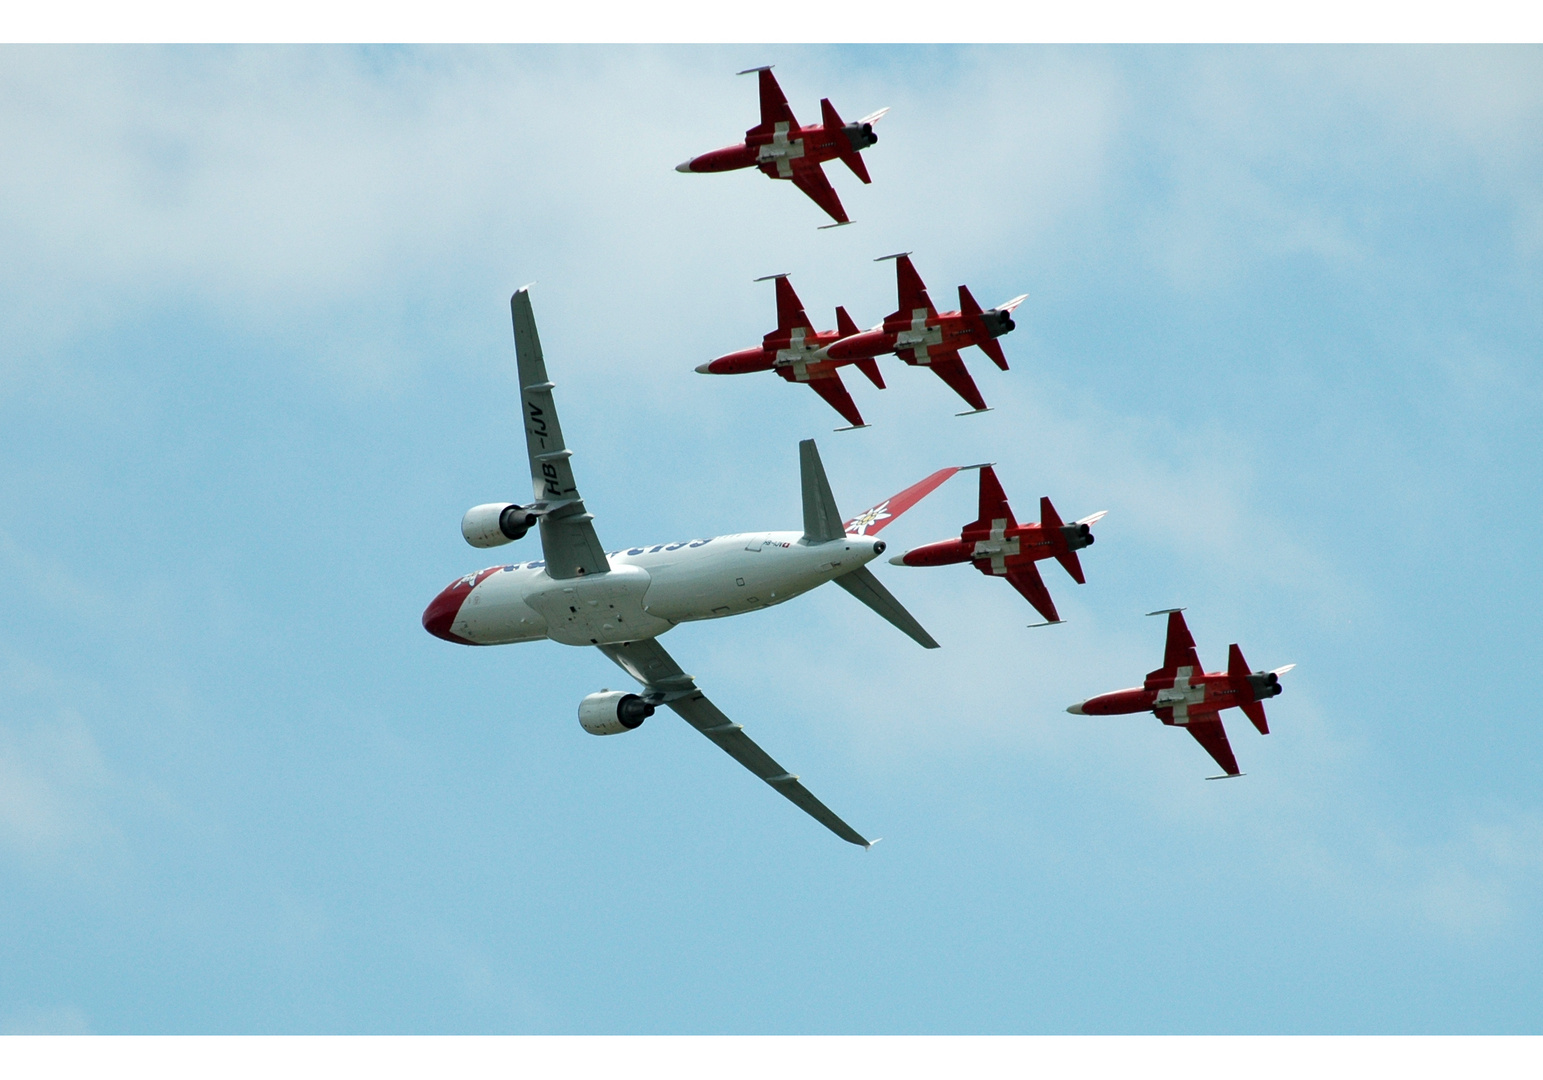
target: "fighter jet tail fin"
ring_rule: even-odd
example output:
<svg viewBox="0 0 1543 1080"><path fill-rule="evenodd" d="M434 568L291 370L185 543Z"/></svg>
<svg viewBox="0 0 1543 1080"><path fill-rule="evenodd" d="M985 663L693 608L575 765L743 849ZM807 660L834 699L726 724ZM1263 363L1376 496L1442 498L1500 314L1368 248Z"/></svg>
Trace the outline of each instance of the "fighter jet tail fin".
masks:
<svg viewBox="0 0 1543 1080"><path fill-rule="evenodd" d="M991 337L983 317L983 310L965 285L959 285L958 292L961 312L979 335L978 346L1001 370L1008 371L1008 363L1001 347L995 338Z"/></svg>
<svg viewBox="0 0 1543 1080"><path fill-rule="evenodd" d="M814 440L808 439L800 442L801 485L804 516L804 541L814 544L843 539L846 535L841 516L834 499Z"/></svg>
<svg viewBox="0 0 1543 1080"><path fill-rule="evenodd" d="M837 330L843 338L860 333L860 329L843 306L838 306L836 310Z"/></svg>
<svg viewBox="0 0 1543 1080"><path fill-rule="evenodd" d="M845 125L829 99L822 99L821 103L823 128L827 132L841 133ZM871 183L871 179L867 171L866 166L857 150L849 150L840 154L840 158L865 185Z"/></svg>
<svg viewBox="0 0 1543 1080"><path fill-rule="evenodd" d="M1240 708L1261 734L1269 734L1266 714L1262 703L1253 698L1253 690L1250 679L1251 671L1238 645L1234 643L1229 646L1228 674L1231 682L1240 695L1246 695L1251 699L1240 702Z"/></svg>

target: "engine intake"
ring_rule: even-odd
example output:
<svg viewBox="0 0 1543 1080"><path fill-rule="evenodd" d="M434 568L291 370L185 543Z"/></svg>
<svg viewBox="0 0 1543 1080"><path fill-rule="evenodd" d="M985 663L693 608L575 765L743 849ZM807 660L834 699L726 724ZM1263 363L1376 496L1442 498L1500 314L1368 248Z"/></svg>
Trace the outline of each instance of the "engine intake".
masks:
<svg viewBox="0 0 1543 1080"><path fill-rule="evenodd" d="M499 546L522 538L538 519L528 508L518 504L502 503L492 503L475 506L464 515L461 525L463 536L472 547L489 548Z"/></svg>
<svg viewBox="0 0 1543 1080"><path fill-rule="evenodd" d="M583 730L594 735L612 735L636 729L655 711L655 707L637 695L620 691L603 691L586 697L579 704L578 717Z"/></svg>
<svg viewBox="0 0 1543 1080"><path fill-rule="evenodd" d="M1272 672L1256 672L1248 675L1248 681L1253 691L1256 700L1263 700L1279 695L1283 689L1280 683L1278 675Z"/></svg>
<svg viewBox="0 0 1543 1080"><path fill-rule="evenodd" d="M1094 544L1095 538L1091 531L1090 525L1085 523L1073 523L1062 527L1062 533L1065 539L1069 550L1076 551Z"/></svg>
<svg viewBox="0 0 1543 1080"><path fill-rule="evenodd" d="M1016 328L1010 312L993 309L982 313L982 319L989 334L994 338L1003 336Z"/></svg>

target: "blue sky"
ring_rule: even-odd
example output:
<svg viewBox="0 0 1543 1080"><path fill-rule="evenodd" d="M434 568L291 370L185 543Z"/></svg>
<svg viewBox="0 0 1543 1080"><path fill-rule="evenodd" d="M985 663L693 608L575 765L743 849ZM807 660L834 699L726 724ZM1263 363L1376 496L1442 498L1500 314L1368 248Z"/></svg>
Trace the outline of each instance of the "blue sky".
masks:
<svg viewBox="0 0 1543 1080"><path fill-rule="evenodd" d="M129 1032L1534 1032L1543 1003L1543 738L1529 688L1539 667L1543 272L1543 54L1536 49L7 49L0 52L0 607L0 1030ZM551 644L465 650L425 635L420 611L449 580L493 561L458 537L464 509L526 490L506 298L529 281L576 473L607 547L799 524L796 441L816 436L841 508L855 512L943 465L991 460L1023 517L1047 494L1068 518L1107 508L1082 586L1045 575L1068 625L1042 630L1021 598L966 568L877 571L945 648L926 654L835 588L750 617L677 628L663 642L720 706L859 830L886 840L869 853L840 844L667 713L623 739L585 736L574 717L581 696L626 681L600 654ZM757 341L774 320L765 274L787 271L822 328L839 302L869 326L894 306L888 252L907 249L940 302L963 282L987 305L1026 291L1005 374L966 356L994 413L966 418L940 381L888 360L884 393L848 379L872 429L850 433L816 396L770 377L704 378L694 365ZM1196 744L1150 717L1070 718L1066 704L1138 681L1160 658L1162 625L1142 612L1182 604L1208 666L1237 641L1255 667L1296 662L1266 738L1228 722L1245 779L1221 784ZM675 163L733 139L754 120L754 84L732 72L771 61L800 117L827 95L850 118L889 104L867 186L829 171L856 224L834 231L798 192L754 175L678 176ZM973 480L955 479L885 534L899 548L948 536L973 515Z"/></svg>

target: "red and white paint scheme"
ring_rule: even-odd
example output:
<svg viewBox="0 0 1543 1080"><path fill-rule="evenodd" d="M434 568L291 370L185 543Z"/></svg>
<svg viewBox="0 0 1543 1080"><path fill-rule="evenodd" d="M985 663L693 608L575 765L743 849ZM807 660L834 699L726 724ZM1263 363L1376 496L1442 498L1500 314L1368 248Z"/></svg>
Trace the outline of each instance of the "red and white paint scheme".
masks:
<svg viewBox="0 0 1543 1080"><path fill-rule="evenodd" d="M786 274L755 279L775 281L778 328L764 336L761 346L726 354L694 369L702 374L737 374L772 370L789 382L807 384L841 414L850 426L848 430L867 426L841 379L838 370L843 364L854 364L879 390L886 388L875 361L871 358L843 361L818 359L816 354L825 346L860 331L843 307L836 307L837 329L820 333L814 329Z"/></svg>
<svg viewBox="0 0 1543 1080"><path fill-rule="evenodd" d="M1007 359L996 339L1016 328L1010 314L1027 298L1027 293L984 312L964 284L958 287L959 310L938 313L907 253L896 253L874 261L896 260L898 309L870 331L842 338L821 351L821 359L848 361L894 353L910 365L929 367L978 413L988 409L959 353L969 346L979 347L1001 370L1008 370Z"/></svg>
<svg viewBox="0 0 1543 1080"><path fill-rule="evenodd" d="M643 685L637 694L606 690L583 699L578 713L582 728L594 734L616 734L637 728L660 704L668 706L768 784L848 842L867 846L869 842L833 813L711 703L655 639L682 622L720 618L765 609L833 581L927 649L938 645L865 566L886 549L873 535L958 470L942 470L843 524L812 439L799 445L804 518L802 531L759 531L607 551L601 545L576 484L558 420L527 290L521 289L511 300L527 447L534 497L530 504L490 503L472 508L462 520L463 537L474 547L489 548L522 538L534 525L539 531L543 558L471 572L448 585L423 612L424 629L443 640L468 645L491 645L542 640L598 648Z"/></svg>
<svg viewBox="0 0 1543 1080"><path fill-rule="evenodd" d="M821 99L822 123L810 126L799 126L769 66L749 69L738 74L758 73L761 122L747 131L744 142L699 155L676 167L682 173L713 173L755 167L774 179L790 180L841 226L850 220L821 166L824 162L839 159L865 184L872 182L860 152L879 141L872 127L889 109L881 109L852 124L844 123L828 99Z"/></svg>
<svg viewBox="0 0 1543 1080"><path fill-rule="evenodd" d="M969 562L986 575L1004 577L1046 620L1045 626L1062 621L1035 564L1039 561L1052 558L1059 562L1079 585L1086 582L1077 552L1095 542L1090 527L1106 515L1104 510L1066 525L1047 497L1040 500L1040 522L1018 525L992 466L980 466L979 517L964 527L959 538L929 544L890 558L893 564L911 566L937 566Z"/></svg>
<svg viewBox="0 0 1543 1080"><path fill-rule="evenodd" d="M1169 616L1163 666L1147 675L1143 686L1100 695L1066 709L1075 715L1114 715L1153 711L1164 724L1186 728L1224 771L1224 775L1207 779L1241 776L1219 714L1226 708L1239 707L1262 735L1270 733L1262 702L1283 692L1278 678L1295 667L1294 663L1268 672L1250 670L1237 644L1230 645L1227 671L1205 673L1196 654L1194 642L1179 608L1148 613Z"/></svg>

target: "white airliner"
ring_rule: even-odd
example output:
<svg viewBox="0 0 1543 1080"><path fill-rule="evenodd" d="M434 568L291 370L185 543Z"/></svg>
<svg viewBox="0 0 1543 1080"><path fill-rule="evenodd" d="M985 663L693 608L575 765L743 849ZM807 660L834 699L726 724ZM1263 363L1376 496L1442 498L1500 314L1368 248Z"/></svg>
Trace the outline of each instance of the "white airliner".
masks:
<svg viewBox="0 0 1543 1080"><path fill-rule="evenodd" d="M638 694L609 690L587 696L578 706L583 730L603 736L636 729L660 704L668 706L765 782L846 841L867 847L870 843L824 805L715 706L655 639L679 623L734 615L776 605L832 580L926 648L939 646L865 566L886 549L874 534L958 470L943 469L844 525L812 439L799 444L805 528L800 532L754 532L605 552L578 491L558 420L527 290L522 288L510 299L534 500L531 504L495 503L476 506L463 517L462 534L473 547L486 548L511 542L538 525L543 559L494 567L464 576L443 590L423 613L424 628L436 636L460 644L489 645L549 639L568 645L597 647L643 686Z"/></svg>

